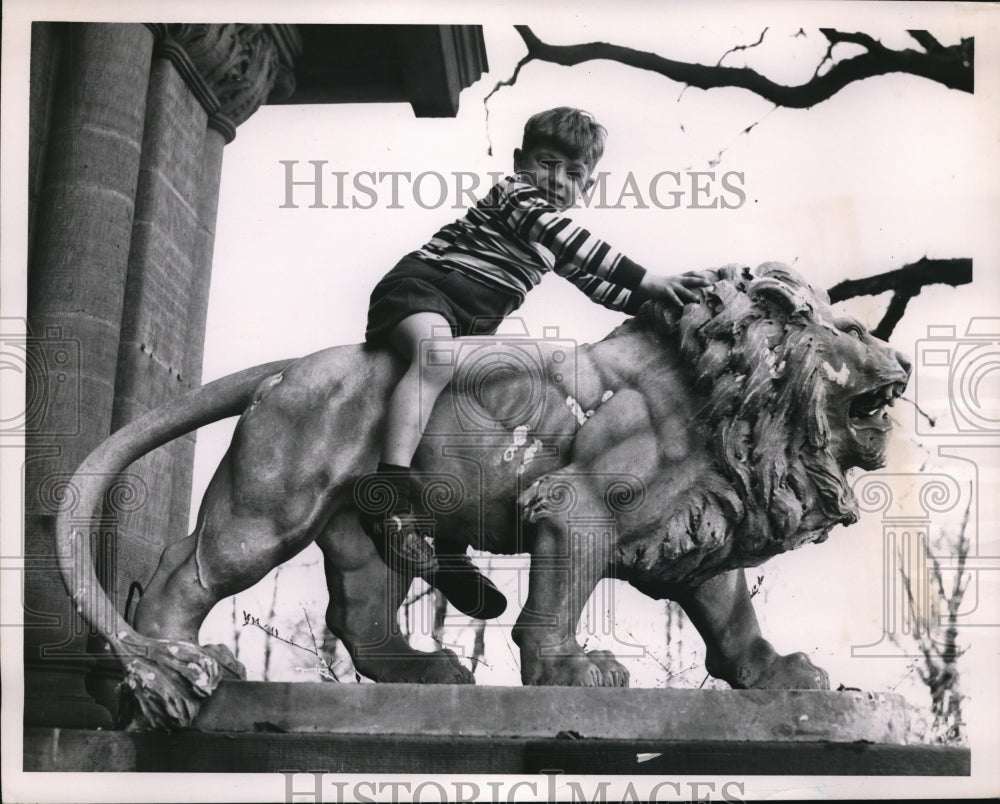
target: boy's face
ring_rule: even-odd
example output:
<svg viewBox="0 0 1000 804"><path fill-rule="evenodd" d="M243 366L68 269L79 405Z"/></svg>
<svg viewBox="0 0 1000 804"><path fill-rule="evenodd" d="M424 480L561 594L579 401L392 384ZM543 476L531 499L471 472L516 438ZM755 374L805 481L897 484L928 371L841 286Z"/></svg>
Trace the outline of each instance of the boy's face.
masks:
<svg viewBox="0 0 1000 804"><path fill-rule="evenodd" d="M564 210L574 205L579 190L588 189L593 183L591 176L594 165L588 164L583 158L572 158L558 148L547 145L540 145L525 150L515 149L514 154L515 171L533 173L536 186L544 193L551 204L557 209Z"/></svg>

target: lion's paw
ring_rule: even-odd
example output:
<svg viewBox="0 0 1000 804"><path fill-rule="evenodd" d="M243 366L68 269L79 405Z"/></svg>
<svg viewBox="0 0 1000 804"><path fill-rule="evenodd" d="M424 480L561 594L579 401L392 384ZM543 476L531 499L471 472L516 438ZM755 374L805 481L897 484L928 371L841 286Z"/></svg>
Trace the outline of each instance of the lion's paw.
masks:
<svg viewBox="0 0 1000 804"><path fill-rule="evenodd" d="M754 689L786 689L829 690L830 684L827 672L813 664L806 654L799 652L775 658L772 664L749 686Z"/></svg>
<svg viewBox="0 0 1000 804"><path fill-rule="evenodd" d="M375 681L383 683L456 684L475 684L475 679L471 671L459 663L457 656L452 651L446 649L428 653L416 652L412 655L374 658L360 667L356 664L356 669Z"/></svg>
<svg viewBox="0 0 1000 804"><path fill-rule="evenodd" d="M218 662L219 666L223 673L223 678L238 680L246 680L247 676L245 667L234 655L228 647L222 644L201 645L203 651L214 658Z"/></svg>
<svg viewBox="0 0 1000 804"><path fill-rule="evenodd" d="M598 650L585 653L581 650L572 650L563 655L536 657L529 661L522 655L522 679L525 685L559 686L599 686L628 687L629 673L614 657L609 651Z"/></svg>
<svg viewBox="0 0 1000 804"><path fill-rule="evenodd" d="M588 657L602 670L603 680L602 686L629 687L630 674L626 667L619 663L612 652L604 650L596 650L588 652Z"/></svg>

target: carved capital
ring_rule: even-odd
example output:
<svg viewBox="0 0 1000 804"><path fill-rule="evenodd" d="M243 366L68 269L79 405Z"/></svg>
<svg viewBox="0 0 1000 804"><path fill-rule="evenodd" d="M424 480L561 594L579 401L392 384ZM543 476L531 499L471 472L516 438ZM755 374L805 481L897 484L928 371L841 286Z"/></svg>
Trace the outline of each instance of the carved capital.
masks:
<svg viewBox="0 0 1000 804"><path fill-rule="evenodd" d="M235 135L235 128L249 118L268 98L277 81L281 94L287 94L294 85L291 69L291 59L295 54L294 32L282 31L276 42L274 26L255 24L175 24L149 24L158 40L154 54L170 59L209 115L209 125L223 133L230 142Z"/></svg>

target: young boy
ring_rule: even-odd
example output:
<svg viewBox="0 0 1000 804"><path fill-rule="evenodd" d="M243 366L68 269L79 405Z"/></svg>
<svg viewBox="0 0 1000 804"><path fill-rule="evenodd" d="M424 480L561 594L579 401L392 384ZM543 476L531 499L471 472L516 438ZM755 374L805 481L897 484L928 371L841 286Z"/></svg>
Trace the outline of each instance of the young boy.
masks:
<svg viewBox="0 0 1000 804"><path fill-rule="evenodd" d="M426 245L404 257L378 284L371 295L366 340L369 344L390 344L411 363L396 387L389 403L378 474L396 491L396 505L386 518L363 518L362 524L387 564L425 576L464 612L487 619L502 613L507 601L464 555L439 563L433 547L419 532L411 499L410 464L438 395L452 378L453 366L418 365L420 342L450 332L455 336L493 334L504 317L522 305L526 293L552 270L570 280L595 301L611 309L634 314L645 299L660 298L677 305L698 300L697 289L707 283L698 275L654 276L559 213L574 205L578 191L592 186L591 174L603 153L606 130L588 113L563 106L533 115L525 125L522 147L514 151L515 174L501 181L464 217L441 229Z"/></svg>

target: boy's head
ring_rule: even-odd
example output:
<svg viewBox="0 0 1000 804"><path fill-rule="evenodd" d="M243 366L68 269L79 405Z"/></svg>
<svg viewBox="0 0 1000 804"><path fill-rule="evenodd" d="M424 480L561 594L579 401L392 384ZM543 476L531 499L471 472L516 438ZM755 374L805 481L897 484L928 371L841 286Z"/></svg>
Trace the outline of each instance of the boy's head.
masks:
<svg viewBox="0 0 1000 804"><path fill-rule="evenodd" d="M537 185L547 194L554 205L563 208L571 206L575 200L577 189L589 187L591 183L590 175L603 153L607 131L588 112L568 107L560 107L532 115L526 123L521 148L514 151L515 170L533 173Z"/></svg>

